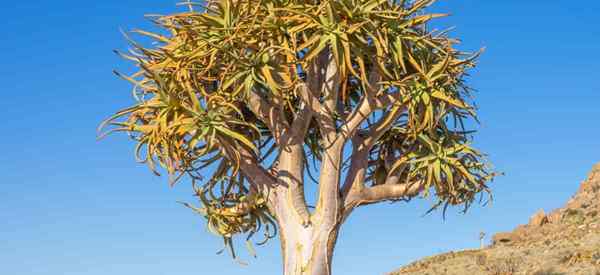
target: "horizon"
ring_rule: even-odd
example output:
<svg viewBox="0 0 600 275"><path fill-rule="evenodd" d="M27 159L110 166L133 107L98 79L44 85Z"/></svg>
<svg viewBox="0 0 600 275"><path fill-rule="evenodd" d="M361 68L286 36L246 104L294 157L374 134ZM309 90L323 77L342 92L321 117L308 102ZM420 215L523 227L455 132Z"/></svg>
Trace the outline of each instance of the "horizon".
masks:
<svg viewBox="0 0 600 275"><path fill-rule="evenodd" d="M172 13L184 10L173 1L103 1L93 7L73 1L60 0L46 3L25 2L11 3L1 22L4 27L5 40L0 46L8 65L0 68L0 78L6 87L0 109L5 121L0 141L3 145L0 202L0 260L0 273L14 275L69 274L86 275L142 273L148 275L177 274L277 274L282 270L278 239L256 248L258 259L251 258L241 243L236 249L248 266L239 266L226 254L216 255L223 241L206 230L205 221L176 201L195 202L188 181L169 188L166 176L156 177L142 164L135 163L132 143L123 135L114 135L96 142L96 127L116 110L133 103L130 84L113 75L112 70L130 72L131 66L113 53L112 49L127 49L127 42L118 30L153 29L143 14ZM440 210L423 217L432 200L414 199L409 203L381 204L357 210L342 228L333 260L333 274L385 274L422 257L443 252L479 247L479 232L485 232L487 242L493 233L509 230L524 222L540 208L548 211L562 206L574 193L593 165L600 162L600 56L594 53L600 48L600 25L593 10L600 10L600 2L583 1L577 5L561 2L509 0L501 2L467 0L463 1L438 1L430 10L453 14L436 22L436 26L456 27L451 36L462 38L461 49L474 51L487 47L468 80L477 91L474 96L482 122L475 137L475 146L486 153L497 170L505 173L490 184L494 197L493 203L486 206L474 204L466 215L460 214L460 206L450 209L444 221Z"/></svg>

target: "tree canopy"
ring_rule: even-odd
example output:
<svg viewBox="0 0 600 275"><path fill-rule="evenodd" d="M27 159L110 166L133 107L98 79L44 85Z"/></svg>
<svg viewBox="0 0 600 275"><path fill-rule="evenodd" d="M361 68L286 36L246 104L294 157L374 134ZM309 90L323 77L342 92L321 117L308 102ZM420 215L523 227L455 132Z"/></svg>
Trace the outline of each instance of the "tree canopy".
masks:
<svg viewBox="0 0 600 275"><path fill-rule="evenodd" d="M181 13L149 17L159 28L154 32L139 30L132 31L154 41L148 47L131 39L131 51L118 53L134 63L140 70L132 74L117 74L133 84L134 105L119 111L102 125L113 131L127 132L137 143L135 150L138 161L145 163L157 174L165 170L173 184L186 177L192 180L201 206L187 205L205 217L210 230L223 237L229 247L234 234L244 234L249 238L262 231L262 243L275 235L278 220L276 207L265 190L283 182L277 179L285 176L280 156L294 146L301 149L301 184L287 186L299 189L291 198L300 216L313 215L306 207L303 191L304 176L319 184L319 205L328 203L326 197L331 195L345 209L386 200L407 200L419 195L435 195L434 208L462 204L467 208L480 194L489 193L486 183L494 177L483 155L471 146L472 132L467 126L477 119L465 78L469 69L475 66L478 53L466 53L455 48L458 42L445 31L430 30L429 21L447 15L427 12L434 0L399 1L379 0L219 0L203 5L188 3L189 9ZM325 162L327 150L340 143L344 160L340 162L343 178L333 184L325 184L320 174L328 168Z"/></svg>

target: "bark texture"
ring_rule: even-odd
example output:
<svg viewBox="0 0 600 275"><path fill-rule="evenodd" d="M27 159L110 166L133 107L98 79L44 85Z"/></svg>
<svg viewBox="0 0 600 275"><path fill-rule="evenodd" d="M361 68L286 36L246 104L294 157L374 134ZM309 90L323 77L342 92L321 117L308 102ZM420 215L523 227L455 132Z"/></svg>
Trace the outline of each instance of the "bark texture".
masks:
<svg viewBox="0 0 600 275"><path fill-rule="evenodd" d="M323 226L309 226L305 227L296 225L297 226L289 226L281 229L281 240L283 260L284 264L283 269L283 275L331 275L331 265L333 253L338 231L337 227L331 228Z"/></svg>

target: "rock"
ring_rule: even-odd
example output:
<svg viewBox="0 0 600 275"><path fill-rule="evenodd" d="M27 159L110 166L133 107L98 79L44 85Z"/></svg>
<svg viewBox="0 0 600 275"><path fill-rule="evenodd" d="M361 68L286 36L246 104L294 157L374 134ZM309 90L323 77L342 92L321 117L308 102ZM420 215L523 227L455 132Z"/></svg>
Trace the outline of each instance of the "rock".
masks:
<svg viewBox="0 0 600 275"><path fill-rule="evenodd" d="M585 209L589 211L596 209L600 206L600 164L596 164L588 176L587 179L582 182L576 194L571 198L567 204L566 208L577 209Z"/></svg>
<svg viewBox="0 0 600 275"><path fill-rule="evenodd" d="M562 218L562 212L560 211L553 211L551 214L547 215L548 221L550 223L555 224L560 222Z"/></svg>
<svg viewBox="0 0 600 275"><path fill-rule="evenodd" d="M541 210L530 217L528 224L517 226L513 231L499 233L492 236L492 245L480 250L470 250L426 258L427 265L422 265L420 269L414 269L418 264L412 264L392 274L401 275L432 275L445 274L449 275L482 274L556 274L582 275L599 274L595 269L600 268L600 210L600 164L597 164L566 205L548 213Z"/></svg>
<svg viewBox="0 0 600 275"><path fill-rule="evenodd" d="M600 173L600 163L598 163L594 165L592 169L591 173Z"/></svg>
<svg viewBox="0 0 600 275"><path fill-rule="evenodd" d="M492 238L493 245L506 244L512 243L518 240L518 235L514 234L510 232L502 232L494 235Z"/></svg>
<svg viewBox="0 0 600 275"><path fill-rule="evenodd" d="M548 218L545 213L543 209L541 209L533 215L529 220L529 225L532 226L536 227L540 227L549 222Z"/></svg>

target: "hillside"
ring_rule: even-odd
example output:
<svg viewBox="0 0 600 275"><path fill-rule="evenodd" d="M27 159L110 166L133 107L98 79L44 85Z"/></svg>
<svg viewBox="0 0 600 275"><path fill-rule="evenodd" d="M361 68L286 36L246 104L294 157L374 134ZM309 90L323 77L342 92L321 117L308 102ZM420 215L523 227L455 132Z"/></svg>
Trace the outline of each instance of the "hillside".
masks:
<svg viewBox="0 0 600 275"><path fill-rule="evenodd" d="M493 236L493 243L484 249L452 252L426 258L403 267L388 275L461 275L465 274L474 275L572 275L600 275L600 162L592 170L577 192L563 207L546 214L541 210L533 215L527 224L518 226L514 231L499 233Z"/></svg>

